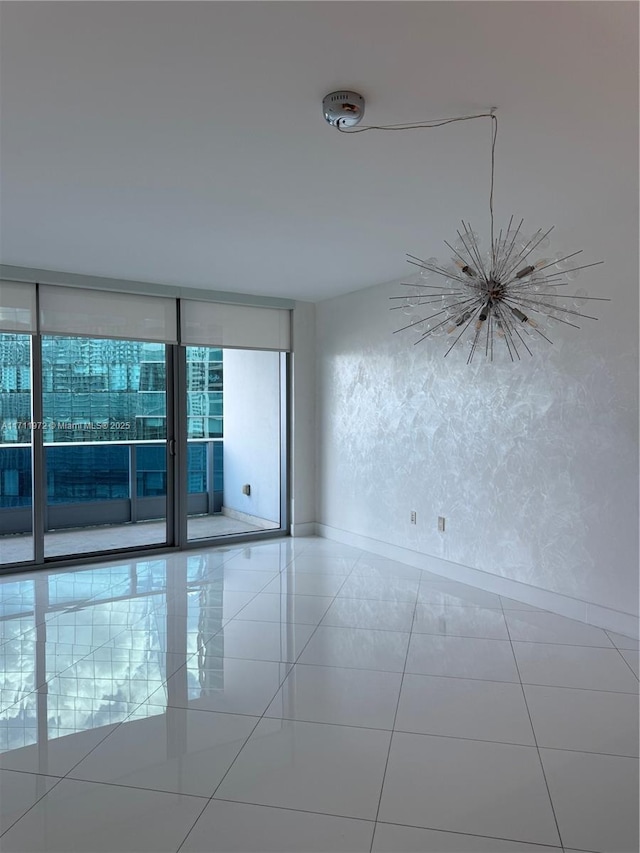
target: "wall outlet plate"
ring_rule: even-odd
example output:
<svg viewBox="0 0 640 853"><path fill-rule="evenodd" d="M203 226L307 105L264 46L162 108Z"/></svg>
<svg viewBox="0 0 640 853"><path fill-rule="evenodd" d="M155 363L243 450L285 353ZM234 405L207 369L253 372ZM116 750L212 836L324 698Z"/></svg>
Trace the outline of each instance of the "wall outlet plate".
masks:
<svg viewBox="0 0 640 853"><path fill-rule="evenodd" d="M445 532L445 518L439 515L438 520L438 531L441 532Z"/></svg>

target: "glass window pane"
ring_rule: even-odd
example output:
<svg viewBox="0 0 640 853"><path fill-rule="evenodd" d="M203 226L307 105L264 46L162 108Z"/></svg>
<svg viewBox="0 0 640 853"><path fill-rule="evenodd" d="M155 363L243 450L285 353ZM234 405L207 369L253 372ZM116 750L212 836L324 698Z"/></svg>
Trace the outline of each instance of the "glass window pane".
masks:
<svg viewBox="0 0 640 853"><path fill-rule="evenodd" d="M2 333L0 337L0 563L5 565L33 560L32 477L32 438L34 429L38 426L32 422L31 394L31 336L22 334Z"/></svg>
<svg viewBox="0 0 640 853"><path fill-rule="evenodd" d="M166 346L162 344L131 340L117 340L47 335L42 337L43 385L43 411L47 499L45 556L91 552L166 542L167 453Z"/></svg>

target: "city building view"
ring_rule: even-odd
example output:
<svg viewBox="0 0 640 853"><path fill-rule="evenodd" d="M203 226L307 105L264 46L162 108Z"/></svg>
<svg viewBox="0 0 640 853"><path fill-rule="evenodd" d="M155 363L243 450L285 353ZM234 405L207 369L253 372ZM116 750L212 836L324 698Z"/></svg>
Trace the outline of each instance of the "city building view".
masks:
<svg viewBox="0 0 640 853"><path fill-rule="evenodd" d="M163 497L166 493L166 361L164 344L135 341L48 336L42 337L43 422L33 421L31 398L31 339L29 335L0 334L0 531L7 533L29 530L32 495L31 446L33 431L40 428L45 447L47 502L48 506ZM187 346L188 494L193 495L211 492L217 495L213 511L219 511L222 492L223 382L222 349ZM4 511L22 509L23 513L11 513L11 520ZM77 524L70 517L64 526Z"/></svg>

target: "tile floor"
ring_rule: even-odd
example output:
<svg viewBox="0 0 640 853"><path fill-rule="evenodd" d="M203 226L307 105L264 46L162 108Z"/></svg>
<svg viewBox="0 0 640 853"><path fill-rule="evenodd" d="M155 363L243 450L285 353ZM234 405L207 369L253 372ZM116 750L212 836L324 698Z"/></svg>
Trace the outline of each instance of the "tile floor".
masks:
<svg viewBox="0 0 640 853"><path fill-rule="evenodd" d="M0 577L0 851L243 853L366 853L542 853L561 850L597 853L638 853L638 642L323 539L308 538L213 548L199 552Z"/></svg>

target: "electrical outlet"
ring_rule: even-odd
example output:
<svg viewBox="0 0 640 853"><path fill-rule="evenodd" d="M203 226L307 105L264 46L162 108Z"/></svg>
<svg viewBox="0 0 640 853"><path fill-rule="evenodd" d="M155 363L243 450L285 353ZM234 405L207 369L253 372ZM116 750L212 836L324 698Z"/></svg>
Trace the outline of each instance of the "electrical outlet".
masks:
<svg viewBox="0 0 640 853"><path fill-rule="evenodd" d="M410 520L411 524L417 524L417 515L416 511L411 511L410 516Z"/></svg>
<svg viewBox="0 0 640 853"><path fill-rule="evenodd" d="M246 484L242 486L242 494L248 496L250 496L251 492L251 488L250 484Z"/></svg>
<svg viewBox="0 0 640 853"><path fill-rule="evenodd" d="M445 532L445 518L439 515L438 520L438 531L441 532Z"/></svg>

